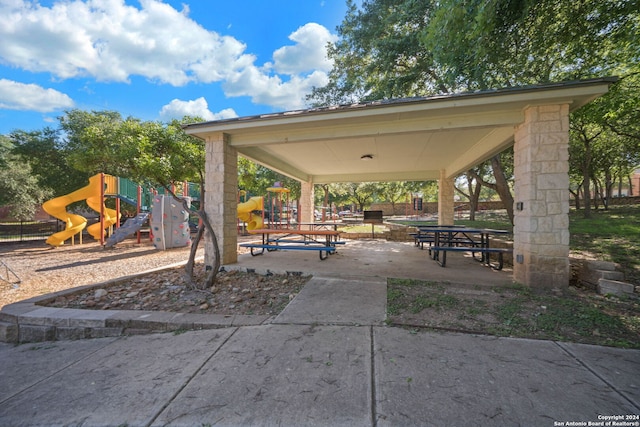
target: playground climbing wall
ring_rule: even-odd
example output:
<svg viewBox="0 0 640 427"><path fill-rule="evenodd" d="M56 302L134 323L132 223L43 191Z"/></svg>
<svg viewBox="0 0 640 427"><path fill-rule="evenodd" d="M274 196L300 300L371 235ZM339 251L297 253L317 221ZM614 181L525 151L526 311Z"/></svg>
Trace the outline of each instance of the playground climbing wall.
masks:
<svg viewBox="0 0 640 427"><path fill-rule="evenodd" d="M189 216L189 212L182 205L170 196L157 195L153 198L151 221L150 223L153 236L153 244L157 249L162 250L171 248L188 246L191 242L189 226L188 222ZM191 199L187 199L189 204Z"/></svg>

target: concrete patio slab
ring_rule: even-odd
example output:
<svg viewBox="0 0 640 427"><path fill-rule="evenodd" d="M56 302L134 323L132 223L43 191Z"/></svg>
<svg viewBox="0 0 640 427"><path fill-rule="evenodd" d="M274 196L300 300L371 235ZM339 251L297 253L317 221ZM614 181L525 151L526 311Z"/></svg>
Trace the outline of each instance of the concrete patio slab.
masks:
<svg viewBox="0 0 640 427"><path fill-rule="evenodd" d="M0 343L0 376L2 385L0 389L0 404L30 389L40 387L41 383L46 381L60 372L88 357L112 343L116 338L110 338L101 340L84 340L76 342L67 341L35 343L16 346L12 344Z"/></svg>
<svg viewBox="0 0 640 427"><path fill-rule="evenodd" d="M377 277L357 278L340 278L313 277L304 287L291 303L277 316L273 323L280 324L308 324L312 323L329 324L364 325L380 325L384 322L386 314L386 279Z"/></svg>
<svg viewBox="0 0 640 427"><path fill-rule="evenodd" d="M221 350L211 358L189 384L154 422L153 426L190 426L206 424L221 426L250 426L371 425L371 408L370 329L365 327L312 326L290 325L270 325L243 328L233 335Z"/></svg>
<svg viewBox="0 0 640 427"><path fill-rule="evenodd" d="M617 390L631 402L640 403L640 354L636 352L631 352L625 349L572 343L558 343L558 345L564 349L570 354L579 359L584 366L606 382L615 386Z"/></svg>
<svg viewBox="0 0 640 427"><path fill-rule="evenodd" d="M76 358L77 363L64 362L54 373L43 376L38 384L10 397L0 405L0 425L14 426L89 425L113 426L124 425L146 425L160 413L166 404L191 378L236 329L223 329L206 333L198 331L189 334L171 335L150 335L113 339L87 340L67 342L64 348L86 348L85 353L90 352L92 345L94 351L86 357L71 355L70 359ZM42 363L48 360L53 351L44 348L33 352L31 357ZM24 374L30 370L26 365L15 371Z"/></svg>
<svg viewBox="0 0 640 427"><path fill-rule="evenodd" d="M608 383L585 367L582 362L554 342L465 335L416 332L393 328L377 328L374 333L377 426L435 425L505 425L552 425L556 422L598 422L598 415L635 414L639 410L618 391L619 384ZM640 380L640 370L632 374L634 381ZM640 352L630 352L626 357L637 358Z"/></svg>
<svg viewBox="0 0 640 427"><path fill-rule="evenodd" d="M305 251L276 251L257 256L246 254L238 255L238 263L225 265L226 269L254 270L262 275L268 271L275 273L300 272L325 277L379 277L384 278L395 277L469 284L489 287L513 284L512 271L509 267L498 272L473 260L469 254L453 253L448 256L447 266L443 268L430 258L427 249L422 250L414 246L413 242L396 242L377 239L367 240L345 240L345 244L340 246L336 253L321 261L315 252Z"/></svg>

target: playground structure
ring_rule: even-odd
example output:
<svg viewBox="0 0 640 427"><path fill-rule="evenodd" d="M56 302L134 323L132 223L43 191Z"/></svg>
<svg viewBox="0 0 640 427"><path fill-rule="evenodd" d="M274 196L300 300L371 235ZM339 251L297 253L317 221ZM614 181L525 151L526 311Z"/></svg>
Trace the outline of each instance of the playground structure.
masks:
<svg viewBox="0 0 640 427"><path fill-rule="evenodd" d="M264 199L261 195L256 197L252 197L246 201L238 204L237 211L238 209L238 219L246 224L246 228L250 231L256 229L262 228L264 224L262 214L255 213L255 211L263 211L264 207Z"/></svg>
<svg viewBox="0 0 640 427"><path fill-rule="evenodd" d="M153 204L158 195L163 196L164 190L158 191L152 188L145 188L127 179L100 173L90 177L88 185L67 195L61 196L48 201L43 204L43 209L50 215L64 222L65 229L52 235L47 239L46 243L55 247L62 245L66 240L71 239L73 245L76 234L82 244L82 231L86 228L88 233L106 247L110 247L120 242L134 233L138 232L138 243L140 243L140 231L143 225L151 215ZM71 203L85 200L88 206L99 214L100 221L87 227L87 219L81 215L67 212L67 208ZM135 218L130 218L121 227L119 221L121 217L120 208L121 200L136 207L137 214ZM184 181L181 189L182 194L190 200L199 200L199 186ZM115 209L107 208L104 202L106 197L115 197ZM176 246L164 244L164 234L159 242L154 242L159 249L163 249ZM186 220L180 229L185 228L188 232L188 212L186 212ZM105 230L109 230L110 235L107 240ZM165 232L165 227L158 227L159 231ZM167 212L163 205L161 212ZM174 194L177 189L173 188Z"/></svg>
<svg viewBox="0 0 640 427"><path fill-rule="evenodd" d="M100 222L92 225L87 228L88 233L97 240L104 241L104 229L118 222L119 218L119 214L116 210L108 208L104 205L105 185L107 185L104 174L97 174L89 178L89 184L84 187L66 195L55 198L44 203L43 208L48 214L66 223L65 229L50 236L45 242L53 247L61 246L68 239L72 238L76 235L82 233L87 224L87 219L80 215L67 212L66 207L75 202L85 200L89 207L100 214Z"/></svg>
<svg viewBox="0 0 640 427"><path fill-rule="evenodd" d="M237 210L237 217L246 227L247 231L250 231L263 228L289 228L292 222L292 218L289 199L290 190L281 186L280 182L276 182L273 187L267 188L266 204L264 196L257 196L251 197L243 202L238 203ZM246 192L241 190L239 196L246 196Z"/></svg>
<svg viewBox="0 0 640 427"><path fill-rule="evenodd" d="M273 187L267 188L268 195L269 217L269 228L290 228L292 221L290 202L289 198L290 190L284 187L282 187L280 182L276 182Z"/></svg>
<svg viewBox="0 0 640 427"><path fill-rule="evenodd" d="M155 247L160 250L178 247L190 246L191 242L190 230L188 222L189 218L189 211L171 196L159 195L154 196L151 221L152 240ZM190 207L190 198L186 197L186 202Z"/></svg>

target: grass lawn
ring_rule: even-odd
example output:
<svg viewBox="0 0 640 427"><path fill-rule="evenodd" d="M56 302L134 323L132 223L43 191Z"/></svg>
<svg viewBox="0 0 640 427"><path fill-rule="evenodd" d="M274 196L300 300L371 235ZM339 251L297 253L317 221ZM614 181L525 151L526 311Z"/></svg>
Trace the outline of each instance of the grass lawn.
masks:
<svg viewBox="0 0 640 427"><path fill-rule="evenodd" d="M592 211L592 219L585 219L582 211L573 210L570 214L570 230L571 236L570 247L572 252L601 260L614 262L619 264L621 269L625 274L625 280L640 285L640 205L635 206L627 206L611 207L607 210Z"/></svg>
<svg viewBox="0 0 640 427"><path fill-rule="evenodd" d="M562 295L547 293L539 294L525 287L501 288L477 295L458 289L450 284L388 279L388 307L389 323L417 327L484 333L495 335L577 342L629 348L640 348L640 300L636 298L599 295L583 289L571 288ZM592 219L585 219L583 211L571 210L569 216L571 237L570 248L572 255L618 263L628 283L640 284L640 205L630 206L611 207L607 210L592 211ZM480 213L478 221L456 220L454 224L480 228L511 229L505 214ZM407 225L435 224L434 221L413 222L403 221Z"/></svg>
<svg viewBox="0 0 640 427"><path fill-rule="evenodd" d="M472 285L389 278L387 290L387 323L391 325L414 328L466 332L499 336L561 341L629 348L640 348L640 301L637 299L599 295L579 288L570 288L562 294L547 292L539 293L532 289L519 285L497 287L489 290Z"/></svg>

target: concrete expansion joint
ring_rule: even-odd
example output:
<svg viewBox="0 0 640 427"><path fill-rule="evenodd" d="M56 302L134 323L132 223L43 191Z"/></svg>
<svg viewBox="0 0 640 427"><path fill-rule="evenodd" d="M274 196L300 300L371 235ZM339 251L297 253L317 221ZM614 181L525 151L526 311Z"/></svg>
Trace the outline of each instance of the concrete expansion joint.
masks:
<svg viewBox="0 0 640 427"><path fill-rule="evenodd" d="M577 355L573 353L569 347L557 341L553 341L554 345L555 344L573 359L580 365L590 372L601 381L607 385L611 390L622 398L627 401L640 412L640 404L633 397L628 395L604 376L599 373L598 370L591 366L581 358Z"/></svg>

